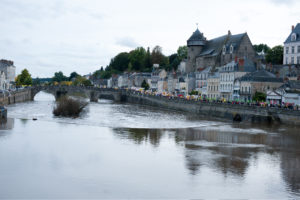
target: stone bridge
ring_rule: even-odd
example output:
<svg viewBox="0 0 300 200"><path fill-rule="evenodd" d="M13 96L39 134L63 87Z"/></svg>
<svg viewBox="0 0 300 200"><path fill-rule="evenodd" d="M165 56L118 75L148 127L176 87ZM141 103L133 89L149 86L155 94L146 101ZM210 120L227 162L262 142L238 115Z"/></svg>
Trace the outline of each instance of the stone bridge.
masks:
<svg viewBox="0 0 300 200"><path fill-rule="evenodd" d="M92 87L74 86L37 86L31 88L31 100L33 100L36 94L42 91L53 94L57 100L60 96L68 94L69 95L76 95L83 96L89 98L91 102L97 102L99 98L111 99L117 101L123 101L126 96L126 91L113 89L103 88Z"/></svg>

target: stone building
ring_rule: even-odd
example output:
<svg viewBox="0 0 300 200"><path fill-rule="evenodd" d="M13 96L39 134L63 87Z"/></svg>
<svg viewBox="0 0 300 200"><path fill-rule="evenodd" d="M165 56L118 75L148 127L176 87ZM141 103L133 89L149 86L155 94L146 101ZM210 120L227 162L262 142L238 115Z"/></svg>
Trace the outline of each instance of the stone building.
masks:
<svg viewBox="0 0 300 200"><path fill-rule="evenodd" d="M195 73L195 90L199 92L201 95L202 97L207 96L207 79L209 75L210 74L212 69L211 67L209 67L200 69L196 72Z"/></svg>
<svg viewBox="0 0 300 200"><path fill-rule="evenodd" d="M154 69L154 70L151 74L151 80L150 89L153 91L157 91L158 89L158 81L167 77L167 72L163 69Z"/></svg>
<svg viewBox="0 0 300 200"><path fill-rule="evenodd" d="M281 78L275 77L277 76L265 70L259 70L254 72L247 74L240 78L235 81L238 82L240 88L239 93L239 99L246 100L244 101L251 100L252 98L256 92L261 92L266 94L268 90L270 90L274 91L280 87L283 83L283 79Z"/></svg>
<svg viewBox="0 0 300 200"><path fill-rule="evenodd" d="M232 35L230 31L228 31L228 34L220 37L209 40L206 39L201 32L197 29L187 41L188 53L187 57L186 70L187 73L197 71L204 68L211 67L215 68L226 64L234 60L241 58L246 58L254 61L256 57L256 53L249 38L247 33Z"/></svg>
<svg viewBox="0 0 300 200"><path fill-rule="evenodd" d="M295 64L300 65L300 23L299 23L295 26L297 27L292 26L292 29L290 34L284 43L284 53L283 64Z"/></svg>

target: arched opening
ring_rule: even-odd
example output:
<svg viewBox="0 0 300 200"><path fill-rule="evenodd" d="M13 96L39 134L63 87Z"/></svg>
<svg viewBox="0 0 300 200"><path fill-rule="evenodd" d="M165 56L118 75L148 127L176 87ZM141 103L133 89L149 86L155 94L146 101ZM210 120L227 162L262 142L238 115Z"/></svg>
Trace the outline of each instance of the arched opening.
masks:
<svg viewBox="0 0 300 200"><path fill-rule="evenodd" d="M33 99L35 101L55 101L55 96L53 94L45 92L46 91L41 91L36 94L35 95Z"/></svg>

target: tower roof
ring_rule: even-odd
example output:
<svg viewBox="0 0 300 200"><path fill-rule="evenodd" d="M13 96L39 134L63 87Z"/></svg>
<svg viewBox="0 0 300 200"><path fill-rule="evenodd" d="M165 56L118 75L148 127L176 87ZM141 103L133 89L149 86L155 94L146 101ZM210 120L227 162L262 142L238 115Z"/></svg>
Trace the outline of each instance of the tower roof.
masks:
<svg viewBox="0 0 300 200"><path fill-rule="evenodd" d="M195 32L194 31L192 35L187 41L187 45L190 46L198 46L205 45L206 38L202 35L204 34L200 32L198 28L197 28Z"/></svg>

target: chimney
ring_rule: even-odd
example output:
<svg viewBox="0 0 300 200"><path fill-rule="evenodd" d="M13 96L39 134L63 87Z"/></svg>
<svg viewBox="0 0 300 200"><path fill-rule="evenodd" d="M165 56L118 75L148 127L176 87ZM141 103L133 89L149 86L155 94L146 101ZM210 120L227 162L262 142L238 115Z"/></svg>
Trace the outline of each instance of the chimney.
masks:
<svg viewBox="0 0 300 200"><path fill-rule="evenodd" d="M294 25L292 25L292 31L294 31Z"/></svg>
<svg viewBox="0 0 300 200"><path fill-rule="evenodd" d="M228 31L228 35L230 36L231 35L231 31L229 29Z"/></svg>

